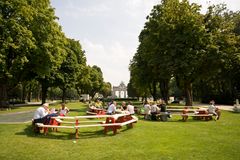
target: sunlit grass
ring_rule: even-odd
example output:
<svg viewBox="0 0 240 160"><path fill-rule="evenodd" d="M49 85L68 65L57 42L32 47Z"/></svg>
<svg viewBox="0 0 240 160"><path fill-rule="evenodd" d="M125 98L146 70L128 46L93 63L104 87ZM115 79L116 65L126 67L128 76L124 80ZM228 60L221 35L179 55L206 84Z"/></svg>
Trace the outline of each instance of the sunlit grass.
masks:
<svg viewBox="0 0 240 160"><path fill-rule="evenodd" d="M135 124L133 129L129 129L125 126L114 136L111 131L105 136L102 128L97 127L80 129L79 134L79 139L74 139L74 130L68 129L59 129L59 132L50 132L46 136L42 134L36 135L32 132L31 124L5 125L0 123L0 159L9 160L15 159L20 160L24 160L31 159L36 160L45 159L49 160L62 159L73 160L77 159L88 160L103 160L107 159L116 160L120 159L139 160L152 160L171 159L175 160L188 159L204 159L209 159L232 160L239 159L240 155L239 149L240 143L239 137L240 133L240 114L236 114L231 112L223 111L220 121L199 121L190 119L186 122L179 121L180 117L173 117L169 122L160 122L146 121L139 117L139 121ZM85 115L86 107L79 103L68 103L67 106L72 110L68 115Z"/></svg>

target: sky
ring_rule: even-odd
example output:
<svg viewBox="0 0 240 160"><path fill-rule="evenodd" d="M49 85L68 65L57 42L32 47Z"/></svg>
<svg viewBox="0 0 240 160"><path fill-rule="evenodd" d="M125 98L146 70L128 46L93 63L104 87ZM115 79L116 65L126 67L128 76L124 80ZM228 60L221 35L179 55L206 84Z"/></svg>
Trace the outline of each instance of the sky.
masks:
<svg viewBox="0 0 240 160"><path fill-rule="evenodd" d="M62 27L63 31L68 38L74 38L75 40L79 40L85 53L87 60L87 64L91 66L96 65L100 67L103 73L104 81L109 82L114 86L118 86L122 81L127 85L130 78L129 65L131 60L136 52L139 43L138 38L139 35L144 26L146 19L154 5L158 4L161 0L51 0L51 4L55 11L56 16L59 18L58 22ZM205 12L209 4L216 4L223 3L227 4L227 8L234 11L240 10L240 0L190 0L190 2L202 5L202 11Z"/></svg>

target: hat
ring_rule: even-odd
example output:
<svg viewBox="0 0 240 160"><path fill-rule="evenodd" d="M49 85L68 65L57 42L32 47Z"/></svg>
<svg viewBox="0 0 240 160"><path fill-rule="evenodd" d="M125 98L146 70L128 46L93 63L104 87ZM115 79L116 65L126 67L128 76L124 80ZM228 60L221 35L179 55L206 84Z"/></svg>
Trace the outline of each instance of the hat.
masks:
<svg viewBox="0 0 240 160"><path fill-rule="evenodd" d="M44 103L43 106L44 107L48 107L50 105L48 103Z"/></svg>

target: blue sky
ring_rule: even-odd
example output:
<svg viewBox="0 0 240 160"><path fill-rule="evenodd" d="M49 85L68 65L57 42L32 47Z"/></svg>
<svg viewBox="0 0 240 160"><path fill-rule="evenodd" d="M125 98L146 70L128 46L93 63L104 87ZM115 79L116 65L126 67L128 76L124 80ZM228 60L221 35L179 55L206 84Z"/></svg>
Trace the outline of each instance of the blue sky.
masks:
<svg viewBox="0 0 240 160"><path fill-rule="evenodd" d="M160 2L159 0L51 0L51 4L55 9L56 16L59 17L59 23L67 37L79 40L83 48L86 52L87 64L101 67L105 81L109 82L113 85L119 85L122 80L127 86L130 76L128 68L130 61L135 53L138 45L138 36L146 21L146 17L150 12L154 5ZM203 5L203 10L204 12L209 4L216 4L225 2L230 10L240 10L240 0L210 0L191 0L189 1Z"/></svg>

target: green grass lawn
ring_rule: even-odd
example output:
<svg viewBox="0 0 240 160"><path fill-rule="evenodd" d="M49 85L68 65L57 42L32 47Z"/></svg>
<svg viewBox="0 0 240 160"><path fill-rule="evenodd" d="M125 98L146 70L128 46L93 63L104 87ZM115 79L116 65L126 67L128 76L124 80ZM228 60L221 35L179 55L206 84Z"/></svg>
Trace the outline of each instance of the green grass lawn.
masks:
<svg viewBox="0 0 240 160"><path fill-rule="evenodd" d="M74 140L74 131L70 129L59 129L59 132L51 132L46 136L41 134L36 136L32 131L31 124L0 124L0 159L5 160L39 160L37 159L54 160L58 159L65 160L73 160L77 159L86 160L103 160L107 159L116 160L122 159L137 160L172 160L187 160L192 159L209 160L213 159L224 160L233 160L240 159L240 154L239 150L240 144L240 114L223 111L220 121L199 121L190 119L186 122L179 121L180 117L173 117L169 122L160 122L146 121L139 117L138 123L134 125L134 129L127 129L125 125L115 136L110 132L106 135L103 134L103 128L86 128L80 129L79 139ZM72 110L68 115L85 115L86 106L78 103L72 103L67 105Z"/></svg>

